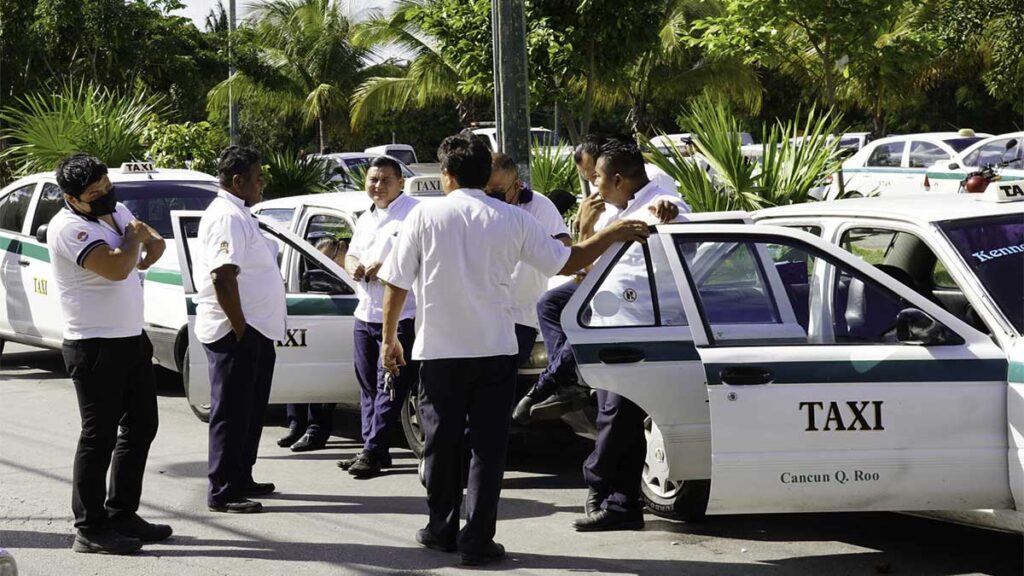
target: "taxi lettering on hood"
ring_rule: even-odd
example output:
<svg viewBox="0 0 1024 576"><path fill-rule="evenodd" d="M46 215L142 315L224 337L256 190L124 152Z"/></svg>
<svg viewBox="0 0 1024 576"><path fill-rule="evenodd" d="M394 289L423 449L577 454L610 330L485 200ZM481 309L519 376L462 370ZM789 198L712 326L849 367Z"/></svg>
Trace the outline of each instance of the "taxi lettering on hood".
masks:
<svg viewBox="0 0 1024 576"><path fill-rule="evenodd" d="M807 425L804 431L880 431L885 430L882 419L882 406L885 401L847 401L845 402L799 402L799 410L807 412Z"/></svg>

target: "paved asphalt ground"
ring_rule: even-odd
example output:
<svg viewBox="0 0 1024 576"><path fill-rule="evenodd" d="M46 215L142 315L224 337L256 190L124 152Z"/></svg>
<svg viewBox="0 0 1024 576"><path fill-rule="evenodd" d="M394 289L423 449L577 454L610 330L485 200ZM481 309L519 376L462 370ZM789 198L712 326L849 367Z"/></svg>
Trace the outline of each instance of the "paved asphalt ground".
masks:
<svg viewBox="0 0 1024 576"><path fill-rule="evenodd" d="M203 576L208 575L471 574L457 565L457 556L418 548L412 536L425 522L424 492L416 477L416 461L407 450L396 450L396 470L375 480L357 481L335 467L335 460L358 451L353 415L338 411L335 434L327 450L297 455L277 447L274 441L282 433L280 409L270 414L256 470L257 480L276 482L280 493L264 500L265 514L253 516L213 514L205 509L206 428L191 415L178 385L165 378L160 385L160 430L151 450L141 513L148 519L173 525L175 537L129 558L71 553L70 475L79 422L74 392L58 353L8 344L0 369L0 547L11 549L23 575ZM1024 573L1024 550L1021 537L893 514L770 515L719 517L694 525L661 520L651 515L643 532L575 534L569 524L580 513L584 493L579 466L589 450L586 440L513 455L505 481L497 539L506 545L511 558L488 572L502 569L521 574L753 575L994 574L1018 576Z"/></svg>

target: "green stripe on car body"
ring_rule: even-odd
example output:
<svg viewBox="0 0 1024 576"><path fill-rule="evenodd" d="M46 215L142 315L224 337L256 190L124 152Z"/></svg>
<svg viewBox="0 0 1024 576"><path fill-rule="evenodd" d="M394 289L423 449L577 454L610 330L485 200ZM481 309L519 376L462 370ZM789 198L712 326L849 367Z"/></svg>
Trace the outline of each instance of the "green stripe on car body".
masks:
<svg viewBox="0 0 1024 576"><path fill-rule="evenodd" d="M957 173L935 172L928 172L927 175L930 180L955 180L959 181L964 179L966 175L965 173Z"/></svg>
<svg viewBox="0 0 1024 576"><path fill-rule="evenodd" d="M1008 373L1008 382L1024 383L1024 362L1010 362Z"/></svg>
<svg viewBox="0 0 1024 576"><path fill-rule="evenodd" d="M145 278L147 281L171 285L181 286L182 282L181 273L177 271L169 269L155 268L150 267L148 270Z"/></svg>
<svg viewBox="0 0 1024 576"><path fill-rule="evenodd" d="M31 258L45 262L50 262L49 250L45 247L6 236L0 236L0 250L22 255L26 257Z"/></svg>
<svg viewBox="0 0 1024 576"><path fill-rule="evenodd" d="M856 173L860 174L867 173L898 174L924 174L928 170L925 168L913 168L891 167L853 167L849 168L843 168L843 173Z"/></svg>
<svg viewBox="0 0 1024 576"><path fill-rule="evenodd" d="M287 315L292 316L352 316L358 303L357 298L335 298L320 296L287 296ZM195 315L197 306L193 298L186 298L186 304L187 314L191 316Z"/></svg>
<svg viewBox="0 0 1024 576"><path fill-rule="evenodd" d="M1003 381L1006 376L1007 364L1006 360L972 359L949 360L937 359L922 360L840 361L812 361L706 364L705 369L709 385L722 384L721 373L724 368L758 368L770 371L772 384L806 384L862 382L948 382Z"/></svg>

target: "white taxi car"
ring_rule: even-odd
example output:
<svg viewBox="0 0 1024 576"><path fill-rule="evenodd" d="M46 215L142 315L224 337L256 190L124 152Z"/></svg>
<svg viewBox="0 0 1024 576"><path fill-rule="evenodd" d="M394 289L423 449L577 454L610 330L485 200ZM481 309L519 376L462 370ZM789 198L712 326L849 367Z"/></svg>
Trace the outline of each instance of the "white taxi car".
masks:
<svg viewBox="0 0 1024 576"><path fill-rule="evenodd" d="M938 132L885 137L871 142L861 148L842 164L843 187L841 192L838 177L833 177L827 196L828 200L838 198L842 192L847 197L858 197L883 194L924 192L923 182L926 169L938 162L947 162L960 152L983 139L984 134L965 137L956 132Z"/></svg>
<svg viewBox="0 0 1024 576"><path fill-rule="evenodd" d="M954 194L928 204L906 197L848 200L771 209L754 214L758 226L696 223L658 226L647 245L621 245L604 256L567 306L562 319L585 383L629 397L649 414L651 423L642 494L649 508L660 514L692 519L708 514L879 510L946 511L959 520L1024 532L1024 225L1024 202L1008 202L1015 189L1007 183L994 200Z"/></svg>
<svg viewBox="0 0 1024 576"><path fill-rule="evenodd" d="M48 222L65 204L53 171L25 177L0 190L0 248L3 254L0 277L0 351L4 340L60 350L64 324L52 274L45 236ZM180 296L180 281L170 215L170 210L202 210L213 200L218 188L217 180L208 174L186 170L156 169L149 163L128 163L119 168L110 169L108 174L117 191L118 200L167 239L169 245L163 256L145 273L144 294L146 330L153 344L155 357L160 365L177 370L183 338L186 315Z"/></svg>
<svg viewBox="0 0 1024 576"><path fill-rule="evenodd" d="M926 172L926 186L933 192L959 192L960 182L970 173L988 165L1004 165L997 170L1003 180L1015 180L1024 179L1024 132L1013 132L984 139L965 149L959 154L951 159L937 163L929 167Z"/></svg>

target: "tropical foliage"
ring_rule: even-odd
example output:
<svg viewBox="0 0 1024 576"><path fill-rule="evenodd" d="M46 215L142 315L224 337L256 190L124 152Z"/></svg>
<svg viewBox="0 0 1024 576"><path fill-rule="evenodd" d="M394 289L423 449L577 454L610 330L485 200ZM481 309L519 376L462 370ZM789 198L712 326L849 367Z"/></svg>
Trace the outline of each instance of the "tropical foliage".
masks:
<svg viewBox="0 0 1024 576"><path fill-rule="evenodd" d="M266 183L263 196L267 199L328 192L333 190L329 175L327 162L313 156L300 157L297 153L290 151L270 151L265 158L265 168L264 172Z"/></svg>
<svg viewBox="0 0 1024 576"><path fill-rule="evenodd" d="M73 152L85 152L95 155L110 165L118 165L127 161L140 159L146 154L142 138L152 115L161 110L161 99L141 92L127 94L83 84L65 85L57 90L27 95L0 112L0 118L7 126L0 135L14 142L0 154L0 158L12 163L20 175L52 170L61 159Z"/></svg>
<svg viewBox="0 0 1024 576"><path fill-rule="evenodd" d="M192 169L215 175L217 159L221 151L228 143L227 135L216 129L208 121L175 124L152 120L143 136L144 141L151 143L148 150L148 155L159 167Z"/></svg>
<svg viewBox="0 0 1024 576"><path fill-rule="evenodd" d="M531 150L530 166L531 170L531 183L532 189L545 194L558 190L564 190L573 193L579 193L579 176L571 154L568 154L566 149L554 146L540 146L534 145Z"/></svg>

